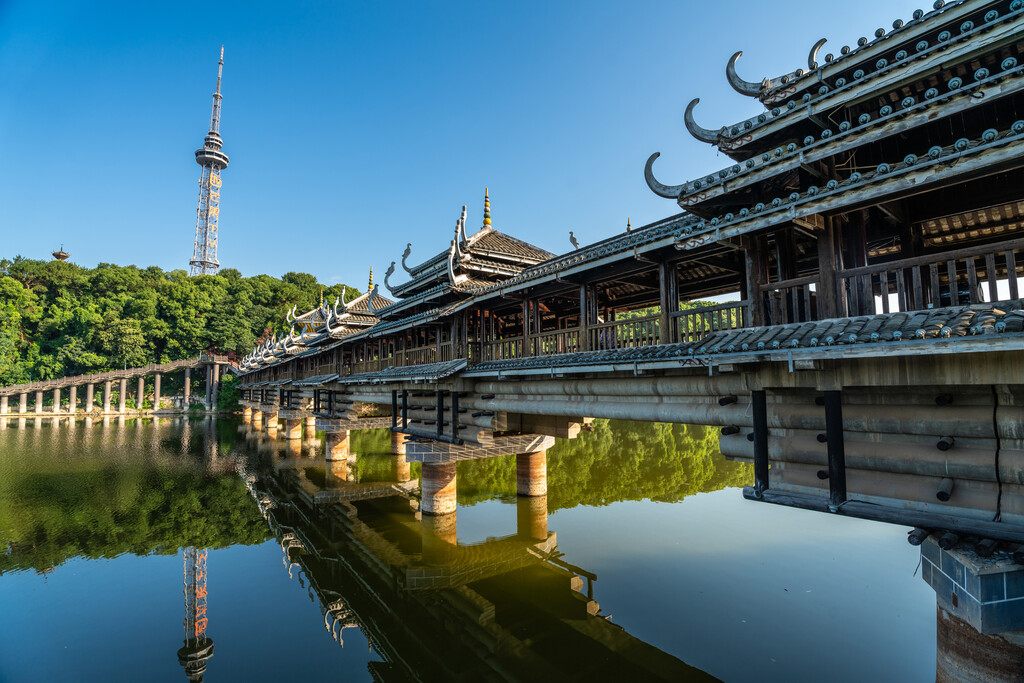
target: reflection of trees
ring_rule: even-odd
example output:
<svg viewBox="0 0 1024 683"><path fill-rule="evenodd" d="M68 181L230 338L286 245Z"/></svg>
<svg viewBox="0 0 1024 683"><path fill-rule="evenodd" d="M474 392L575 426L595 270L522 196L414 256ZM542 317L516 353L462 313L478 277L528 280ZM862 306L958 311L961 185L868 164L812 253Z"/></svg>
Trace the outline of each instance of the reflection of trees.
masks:
<svg viewBox="0 0 1024 683"><path fill-rule="evenodd" d="M594 420L592 433L584 433L574 440L560 440L548 453L548 500L549 510L585 505L604 505L623 500L678 501L692 494L748 484L752 477L751 465L727 461L718 450L718 431L709 427L676 424ZM511 457L459 463L459 503L470 504L499 495L515 495L515 460Z"/></svg>
<svg viewBox="0 0 1024 683"><path fill-rule="evenodd" d="M27 466L8 473L0 483L0 537L7 551L0 555L0 572L31 568L42 570L61 564L71 557L108 558L127 552L138 554L174 554L183 546L212 547L263 542L269 534L243 483L234 473L212 477L181 468L156 469L150 464L113 466L97 462L88 467L82 462L66 469Z"/></svg>

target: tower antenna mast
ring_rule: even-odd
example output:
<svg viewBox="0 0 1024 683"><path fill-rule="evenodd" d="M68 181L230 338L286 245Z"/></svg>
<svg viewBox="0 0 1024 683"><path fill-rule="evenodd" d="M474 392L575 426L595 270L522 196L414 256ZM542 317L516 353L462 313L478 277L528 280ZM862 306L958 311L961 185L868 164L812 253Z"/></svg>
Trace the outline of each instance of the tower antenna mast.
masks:
<svg viewBox="0 0 1024 683"><path fill-rule="evenodd" d="M196 161L202 168L199 184L200 188L193 257L190 261L190 275L217 274L220 264L217 258L218 226L221 181L220 172L228 166L229 157L220 150L223 144L220 134L221 102L221 87L224 49L222 45L220 53L216 91L213 95L210 129L204 139L203 147L195 152Z"/></svg>

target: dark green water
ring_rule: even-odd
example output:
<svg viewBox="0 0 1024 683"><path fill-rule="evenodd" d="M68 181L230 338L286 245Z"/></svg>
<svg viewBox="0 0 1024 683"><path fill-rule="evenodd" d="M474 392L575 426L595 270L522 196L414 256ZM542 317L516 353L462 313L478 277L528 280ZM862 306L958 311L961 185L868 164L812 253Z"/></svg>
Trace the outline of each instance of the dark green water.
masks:
<svg viewBox="0 0 1024 683"><path fill-rule="evenodd" d="M596 421L594 431L549 450L547 499L516 499L514 457L458 464L459 511L453 518L421 520L416 510L416 463L406 484L385 431L353 433L350 464L325 467L322 436L296 450L283 440L247 433L236 420L68 423L8 420L0 442L0 681L188 680L177 653L186 641L185 548L206 549L206 633L214 653L197 665L206 681L341 679L346 680L754 680L909 681L935 680L935 595L914 573L918 558L901 528L744 501L737 487L750 482L750 467L720 457L716 430L694 427Z"/></svg>

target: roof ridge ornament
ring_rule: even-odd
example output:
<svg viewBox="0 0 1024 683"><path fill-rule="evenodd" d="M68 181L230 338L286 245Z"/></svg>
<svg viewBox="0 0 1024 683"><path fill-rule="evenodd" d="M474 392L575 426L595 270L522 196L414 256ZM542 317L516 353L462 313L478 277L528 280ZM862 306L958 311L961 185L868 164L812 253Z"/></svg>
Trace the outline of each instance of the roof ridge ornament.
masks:
<svg viewBox="0 0 1024 683"><path fill-rule="evenodd" d="M489 193L489 188L485 188L484 212L483 223L483 229L490 229L492 225L490 210Z"/></svg>
<svg viewBox="0 0 1024 683"><path fill-rule="evenodd" d="M395 261L392 261L390 265L385 274L384 281L385 286L391 294L397 296L394 288L389 284L389 280L390 276L394 273L395 267Z"/></svg>
<svg viewBox="0 0 1024 683"><path fill-rule="evenodd" d="M379 295L379 284L377 285L373 285L372 289L367 293L367 306L370 312L375 316L377 315L378 311L384 309L375 309L373 305L373 299Z"/></svg>
<svg viewBox="0 0 1024 683"><path fill-rule="evenodd" d="M411 253L411 242L406 244L407 245L405 250L402 255L401 262L402 267L407 273L412 274L413 271L407 265L407 260Z"/></svg>
<svg viewBox="0 0 1024 683"><path fill-rule="evenodd" d="M467 210L467 206L463 204L462 211L460 220L461 236L461 240L462 244L466 244L468 239L466 233Z"/></svg>
<svg viewBox="0 0 1024 683"><path fill-rule="evenodd" d="M454 261L457 247L456 240L452 240L449 251L447 262L447 271L449 282L453 287L456 283L454 271Z"/></svg>
<svg viewBox="0 0 1024 683"><path fill-rule="evenodd" d="M372 264L369 269L369 277L367 293L373 290L374 286L373 279L373 269Z"/></svg>
<svg viewBox="0 0 1024 683"><path fill-rule="evenodd" d="M454 247L455 257L460 263L464 256L460 246L460 236L461 218L456 220L455 231L455 236L453 241Z"/></svg>
<svg viewBox="0 0 1024 683"><path fill-rule="evenodd" d="M740 94L752 97L758 97L770 87L770 80L766 77L759 83L746 81L740 77L736 71L735 65L738 59L744 52L738 51L730 57L727 63L726 72L727 79L731 87ZM699 99L693 101L687 109L688 113Z"/></svg>
<svg viewBox="0 0 1024 683"><path fill-rule="evenodd" d="M719 139L720 132L704 128L698 125L694 119L693 114L693 110L700 101L700 98L695 98L688 104L684 113L684 123L686 128L691 135L698 140L712 144L717 144Z"/></svg>
<svg viewBox="0 0 1024 683"><path fill-rule="evenodd" d="M809 53L808 60L808 70L814 70L818 67L817 58L818 53L822 46L827 42L827 38L821 38L812 47Z"/></svg>
<svg viewBox="0 0 1024 683"><path fill-rule="evenodd" d="M645 165L644 176L648 186L656 195L666 198L673 199L678 199L679 195L685 190L686 184L672 186L664 185L655 179L652 170L653 162L660 157L660 152L655 152L650 156Z"/></svg>

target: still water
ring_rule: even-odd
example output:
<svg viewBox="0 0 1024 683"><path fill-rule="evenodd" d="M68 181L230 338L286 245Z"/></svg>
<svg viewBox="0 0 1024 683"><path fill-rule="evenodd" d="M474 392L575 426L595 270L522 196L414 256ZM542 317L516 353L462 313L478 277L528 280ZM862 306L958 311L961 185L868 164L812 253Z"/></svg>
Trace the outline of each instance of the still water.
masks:
<svg viewBox="0 0 1024 683"><path fill-rule="evenodd" d="M69 422L9 420L0 439L0 681L116 681L405 680L931 681L935 675L935 597L915 572L919 557L902 528L745 501L738 488L753 479L748 465L726 461L717 451L717 431L703 427L595 421L593 431L549 450L547 498L516 499L514 457L458 463L458 514L422 520L416 511L418 466L391 455L388 431L353 432L350 462L325 465L323 437L300 444L251 433L236 420Z"/></svg>

